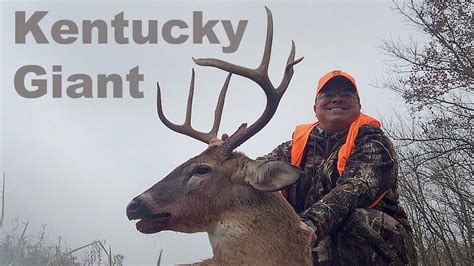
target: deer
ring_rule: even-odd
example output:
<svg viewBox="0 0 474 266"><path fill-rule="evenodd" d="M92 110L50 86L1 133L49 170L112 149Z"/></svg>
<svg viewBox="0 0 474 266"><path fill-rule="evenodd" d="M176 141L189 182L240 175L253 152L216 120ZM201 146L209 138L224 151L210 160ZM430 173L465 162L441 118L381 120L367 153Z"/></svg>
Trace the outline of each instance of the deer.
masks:
<svg viewBox="0 0 474 266"><path fill-rule="evenodd" d="M180 125L170 122L163 113L160 85L157 81L157 112L162 123L171 130L191 137L207 144L212 140L217 138L226 94L232 74L240 75L257 83L266 95L266 106L260 117L249 127L245 122L230 136L219 145L210 145L203 152L180 165L160 181L131 201L127 207L126 213L129 220L139 220L135 226L140 233L151 234L167 230L186 233L207 232L214 256L197 264L200 265L312 265L311 249L313 236L302 228L300 218L279 191L283 188L295 183L302 173L299 168L280 161L253 160L235 149L262 129L270 120L276 111L280 101L289 84L294 72L293 67L304 58L295 59L295 44L293 40L281 83L275 88L268 76L268 72L273 36L273 20L271 11L265 6L267 17L267 31L264 51L260 65L255 70L213 58L193 59L197 65L217 68L229 72L218 98L212 129L207 133L195 130L191 125L191 118L195 73L193 68L184 124Z"/></svg>

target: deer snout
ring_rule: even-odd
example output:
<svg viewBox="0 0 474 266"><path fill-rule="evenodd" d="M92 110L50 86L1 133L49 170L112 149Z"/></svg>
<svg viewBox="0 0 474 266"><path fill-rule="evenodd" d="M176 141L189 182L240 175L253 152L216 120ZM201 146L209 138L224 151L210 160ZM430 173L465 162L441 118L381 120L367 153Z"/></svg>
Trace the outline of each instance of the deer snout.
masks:
<svg viewBox="0 0 474 266"><path fill-rule="evenodd" d="M143 233L148 234L156 233L169 228L172 215L168 212L157 212L156 207L150 200L147 193L145 193L133 199L128 205L126 211L127 216L129 220L141 220L136 223L137 230Z"/></svg>
<svg viewBox="0 0 474 266"><path fill-rule="evenodd" d="M126 213L129 220L131 220L143 218L149 214L149 209L147 205L143 199L139 196L135 198L128 204L128 205L126 209Z"/></svg>

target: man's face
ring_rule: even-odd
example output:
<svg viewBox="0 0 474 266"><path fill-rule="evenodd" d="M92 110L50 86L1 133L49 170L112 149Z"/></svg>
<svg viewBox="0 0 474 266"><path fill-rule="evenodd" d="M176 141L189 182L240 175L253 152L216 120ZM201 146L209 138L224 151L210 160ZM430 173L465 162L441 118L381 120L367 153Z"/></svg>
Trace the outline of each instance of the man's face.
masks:
<svg viewBox="0 0 474 266"><path fill-rule="evenodd" d="M314 111L322 129L328 132L335 133L349 128L351 123L359 116L361 107L358 99L352 87L340 82L335 82L327 84L317 97L314 107Z"/></svg>

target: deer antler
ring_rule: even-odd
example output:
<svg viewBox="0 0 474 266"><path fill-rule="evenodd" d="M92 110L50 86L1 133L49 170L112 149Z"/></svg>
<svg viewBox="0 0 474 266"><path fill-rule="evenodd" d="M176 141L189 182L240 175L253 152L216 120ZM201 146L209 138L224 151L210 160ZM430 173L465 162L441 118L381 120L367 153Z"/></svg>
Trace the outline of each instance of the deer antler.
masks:
<svg viewBox="0 0 474 266"><path fill-rule="evenodd" d="M301 61L304 57L294 60L295 54L295 45L293 41L291 50L282 80L279 86L275 89L268 76L268 70L271 52L273 35L273 21L271 11L265 6L267 14L267 31L265 47L263 57L261 63L256 69L252 69L236 65L217 59L194 59L195 63L202 66L209 66L218 68L250 79L256 82L263 90L267 98L265 110L255 123L248 127L246 123L242 124L234 134L233 134L222 144L221 149L226 153L231 152L262 129L270 120L275 113L282 96L285 92L294 73L293 66Z"/></svg>
<svg viewBox="0 0 474 266"><path fill-rule="evenodd" d="M192 104L194 92L194 87L195 73L193 68L191 81L188 98L186 115L184 123L182 125L178 125L170 122L165 116L162 109L161 93L159 84L157 81L157 107L158 115L161 121L170 129L176 132L189 136L193 138L201 141L207 144L214 138L217 138L217 133L220 125L225 97L231 76L233 74L229 73L221 90L218 101L215 111L214 123L212 129L207 133L201 132L196 130L192 128L191 124Z"/></svg>
<svg viewBox="0 0 474 266"><path fill-rule="evenodd" d="M212 138L217 138L217 134L221 119L225 96L232 73L248 78L256 82L263 90L267 99L265 110L255 123L248 127L246 123L242 124L235 133L230 136L219 148L224 154L228 154L263 128L270 120L276 111L282 96L285 92L294 73L293 66L303 60L303 56L295 61L295 45L293 41L291 51L286 64L284 75L279 85L276 89L271 82L268 75L268 70L271 52L273 35L273 20L271 12L267 7L265 7L267 14L267 31L266 40L263 57L261 63L256 69L252 69L230 63L217 59L193 59L196 64L203 66L208 66L221 69L229 73L221 91L215 113L214 123L210 132L206 133L194 130L191 126L191 118L192 102L194 91L194 78L195 76L193 68L185 121L183 125L177 125L172 123L164 116L162 108L160 87L157 82L157 109L160 120L169 128L174 131L194 138L208 144Z"/></svg>

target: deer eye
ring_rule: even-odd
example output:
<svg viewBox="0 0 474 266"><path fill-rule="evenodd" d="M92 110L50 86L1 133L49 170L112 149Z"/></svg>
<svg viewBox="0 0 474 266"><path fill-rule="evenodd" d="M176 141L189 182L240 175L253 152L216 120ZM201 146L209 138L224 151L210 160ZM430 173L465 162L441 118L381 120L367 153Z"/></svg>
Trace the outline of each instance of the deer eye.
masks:
<svg viewBox="0 0 474 266"><path fill-rule="evenodd" d="M194 172L197 174L202 175L209 173L212 170L211 167L210 167L206 165L201 165L197 167Z"/></svg>

